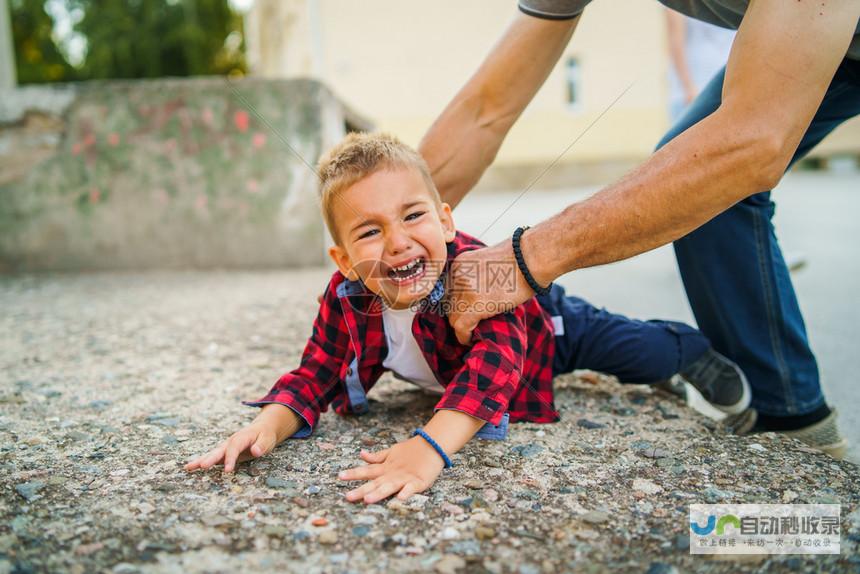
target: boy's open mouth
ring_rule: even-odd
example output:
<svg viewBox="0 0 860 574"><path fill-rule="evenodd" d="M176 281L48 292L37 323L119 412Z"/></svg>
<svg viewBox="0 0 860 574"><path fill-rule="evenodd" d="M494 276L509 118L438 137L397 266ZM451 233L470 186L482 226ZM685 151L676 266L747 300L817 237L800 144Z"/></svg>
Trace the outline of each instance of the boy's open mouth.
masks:
<svg viewBox="0 0 860 574"><path fill-rule="evenodd" d="M387 271L388 278L399 284L405 283L423 276L425 272L425 261L423 257L418 257L405 264L397 267L392 267Z"/></svg>

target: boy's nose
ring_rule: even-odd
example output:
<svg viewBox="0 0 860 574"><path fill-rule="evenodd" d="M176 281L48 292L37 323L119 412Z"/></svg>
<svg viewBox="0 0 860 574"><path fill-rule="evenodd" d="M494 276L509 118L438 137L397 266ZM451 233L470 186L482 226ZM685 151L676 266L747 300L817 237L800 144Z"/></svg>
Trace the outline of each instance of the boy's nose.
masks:
<svg viewBox="0 0 860 574"><path fill-rule="evenodd" d="M399 254L409 249L411 245L411 239L408 234L404 232L404 230L397 228L393 228L388 235L388 249L391 254Z"/></svg>

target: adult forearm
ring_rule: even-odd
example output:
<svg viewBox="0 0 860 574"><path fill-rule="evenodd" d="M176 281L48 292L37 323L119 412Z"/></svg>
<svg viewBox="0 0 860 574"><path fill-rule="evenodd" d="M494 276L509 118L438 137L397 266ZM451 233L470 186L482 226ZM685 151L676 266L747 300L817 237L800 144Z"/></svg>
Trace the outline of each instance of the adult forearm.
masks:
<svg viewBox="0 0 860 574"><path fill-rule="evenodd" d="M443 200L454 208L477 183L487 168L493 161L509 128L506 124L481 117L481 104L474 97L461 96L450 104L426 134L419 147L419 151L428 163L433 180Z"/></svg>
<svg viewBox="0 0 860 574"><path fill-rule="evenodd" d="M456 95L428 131L419 146L419 151L427 161L433 178L443 200L455 206L476 183L495 157L507 133L546 79L563 52L578 22L578 18L562 21L544 20L519 14L490 52L481 66Z"/></svg>
<svg viewBox="0 0 860 574"><path fill-rule="evenodd" d="M767 189L776 182L790 156L769 134L767 130L719 110L660 149L647 161L619 181L584 201L570 206L557 215L532 229L523 236L522 245L529 266L539 283L546 284L564 273L577 269L612 262L636 255L678 239L698 227L743 198Z"/></svg>

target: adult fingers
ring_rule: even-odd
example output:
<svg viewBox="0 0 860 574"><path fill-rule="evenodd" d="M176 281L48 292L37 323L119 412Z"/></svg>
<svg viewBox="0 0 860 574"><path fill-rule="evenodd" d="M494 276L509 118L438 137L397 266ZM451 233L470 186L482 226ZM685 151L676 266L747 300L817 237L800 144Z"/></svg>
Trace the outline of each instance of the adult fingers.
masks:
<svg viewBox="0 0 860 574"><path fill-rule="evenodd" d="M461 345L471 345L472 332L477 325L479 319L474 315L470 313L464 313L452 319L451 323L454 327L456 336Z"/></svg>
<svg viewBox="0 0 860 574"><path fill-rule="evenodd" d="M361 450L359 454L363 461L373 464L376 463L381 463L385 461L389 453L390 449L384 449L376 452L372 452Z"/></svg>

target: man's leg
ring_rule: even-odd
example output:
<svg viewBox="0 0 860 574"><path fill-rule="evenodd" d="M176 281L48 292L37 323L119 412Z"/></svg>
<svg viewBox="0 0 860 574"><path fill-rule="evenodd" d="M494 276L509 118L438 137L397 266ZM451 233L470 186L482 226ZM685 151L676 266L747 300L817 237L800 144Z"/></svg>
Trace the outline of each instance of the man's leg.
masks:
<svg viewBox="0 0 860 574"><path fill-rule="evenodd" d="M768 191L749 197L675 243L675 250L685 288L700 329L707 335L716 350L737 362L745 372L753 389L753 406L761 413L778 417L827 412L819 382L817 364L808 343L805 327L792 284L771 221L775 208ZM844 120L860 113L860 80L854 64L844 64L837 73L820 108L797 150L793 162L800 158ZM723 75L720 71L658 147L715 110L719 106Z"/></svg>

